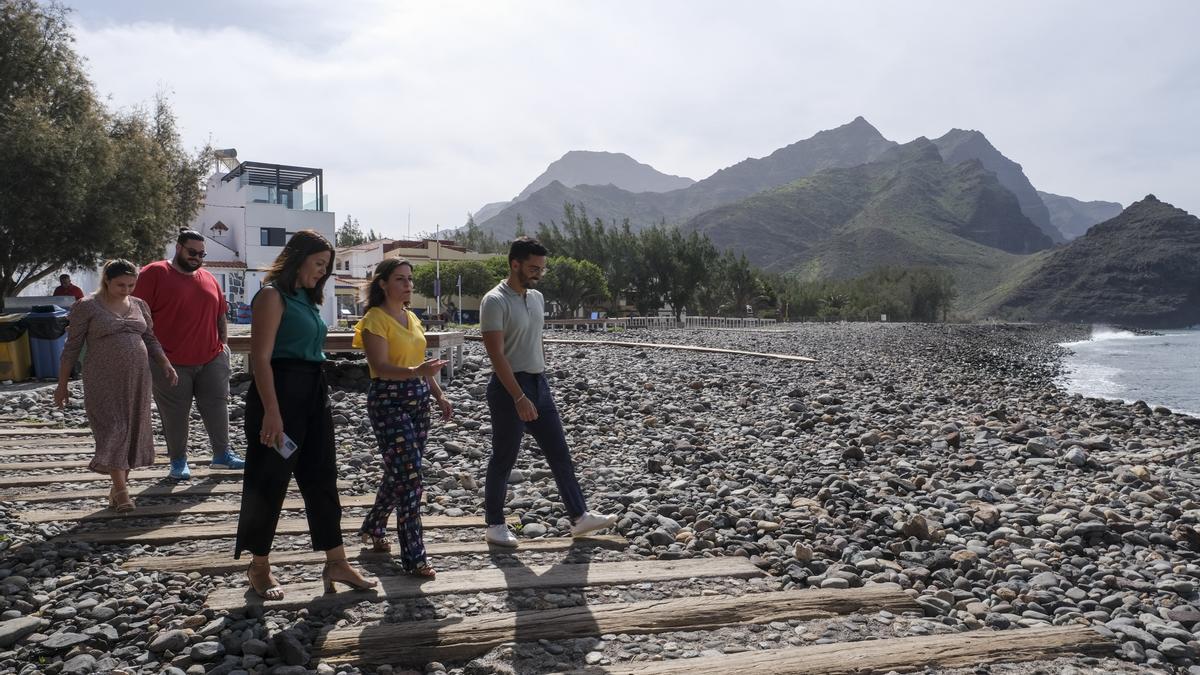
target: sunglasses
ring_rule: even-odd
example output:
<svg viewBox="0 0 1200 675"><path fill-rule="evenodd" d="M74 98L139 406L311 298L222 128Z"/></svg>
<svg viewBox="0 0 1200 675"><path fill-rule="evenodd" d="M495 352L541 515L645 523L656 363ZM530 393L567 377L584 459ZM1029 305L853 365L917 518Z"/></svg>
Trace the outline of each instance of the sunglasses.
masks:
<svg viewBox="0 0 1200 675"><path fill-rule="evenodd" d="M185 250L189 257L193 257L202 259L206 257L206 251L198 251L189 247L184 246Z"/></svg>

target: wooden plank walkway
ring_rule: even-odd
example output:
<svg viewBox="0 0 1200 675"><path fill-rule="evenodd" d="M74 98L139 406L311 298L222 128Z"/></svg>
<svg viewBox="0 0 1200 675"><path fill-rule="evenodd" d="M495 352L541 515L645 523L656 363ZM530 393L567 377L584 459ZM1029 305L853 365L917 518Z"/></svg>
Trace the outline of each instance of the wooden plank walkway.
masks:
<svg viewBox="0 0 1200 675"><path fill-rule="evenodd" d="M83 483L112 480L106 475L94 472L66 473L38 475L10 475L0 476L0 488L24 487L34 485L47 485L59 483ZM235 479L241 482L242 470L212 470L202 467L195 467L191 472L193 481L198 479L225 480ZM167 481L168 464L164 462L149 468L136 469L130 472L130 480L156 480Z"/></svg>
<svg viewBox="0 0 1200 675"><path fill-rule="evenodd" d="M371 619L326 627L312 646L314 661L307 663L404 664L419 667L432 660L461 663L505 644L568 640L606 635L651 635L675 631L710 631L728 626L823 618L852 613L921 611L909 594L893 584L872 584L856 589L778 591L608 603L550 609L495 612L439 620L384 623ZM477 565L492 553L500 567L445 570L433 581L399 573L394 554L372 552L349 539L348 557L381 580L378 589L324 594L321 581L284 582L285 599L266 602L250 590L241 574L248 563L223 552L168 556L144 555L126 560L123 570L236 575L231 585L211 592L206 604L218 613L306 608L317 609L445 595L596 588L705 578L719 580L758 578L766 574L744 557L691 558L667 561L620 555L621 562L566 562L563 551L626 550L628 539L611 536L521 539L518 550L490 546L478 535L459 541L430 541L425 548L436 564L454 556L475 556ZM0 420L0 499L32 505L9 513L27 523L60 523L70 530L57 538L123 546L232 538L236 532L243 473L206 468L207 458L192 460L194 480L180 483L166 479L167 462L134 471L132 493L140 506L127 516L102 508L54 507L57 502L107 498L107 476L82 470L40 475L34 472L86 468L94 443L88 429L65 429L29 420ZM944 668L970 668L988 664L1050 659L1066 655L1110 653L1116 645L1089 627L1076 625L1001 631L989 630L771 649L719 656L657 661L625 661L607 668L589 667L579 672L699 675L813 673L843 675ZM272 564L311 580L325 554L298 550L274 554ZM297 513L304 505L293 490L283 505L292 517L279 520L278 535L306 535L309 523ZM425 528L483 528L482 517L423 516ZM715 353L806 361L805 357L711 349ZM343 507L370 506L375 496L342 495ZM703 351L686 345L656 345L618 342L615 346ZM554 554L555 564L529 565L523 554ZM362 519L347 516L340 525L349 535L357 532ZM218 522L178 523L180 517L211 519ZM351 488L347 481L338 481L339 490Z"/></svg>
<svg viewBox="0 0 1200 675"><path fill-rule="evenodd" d="M85 437L77 436L65 437L48 440L45 438L0 438L0 447L7 448L35 448L44 446L48 443L52 443L56 447L79 446L93 447L95 441L90 435Z"/></svg>
<svg viewBox="0 0 1200 675"><path fill-rule="evenodd" d="M38 437L58 437L91 436L91 430L88 428L38 428L34 427L20 428L0 428L0 438L27 437L33 438Z"/></svg>
<svg viewBox="0 0 1200 675"><path fill-rule="evenodd" d="M74 469L87 468L92 460L46 460L44 461L33 461L0 463L0 471L8 472L13 471L42 471L60 469ZM188 458L194 473L196 466L206 466L211 464L211 458L200 459ZM166 454L156 456L156 462L154 466L168 467L169 462Z"/></svg>
<svg viewBox="0 0 1200 675"><path fill-rule="evenodd" d="M266 609L301 608L329 608L366 601L377 602L442 594L632 584L705 577L748 578L762 576L763 572L746 559L739 557L714 558L668 561L644 560L625 562L506 567L475 570L456 570L439 573L436 579L427 580L409 576L381 576L378 588L363 591L349 590L325 595L321 581L283 584L285 598L275 601L264 600L245 586L220 589L208 595L207 606L216 611L227 611L252 606L262 606Z"/></svg>
<svg viewBox="0 0 1200 675"><path fill-rule="evenodd" d="M194 481L178 483L172 481L165 484L131 488L131 496L136 500L143 498L204 499L213 495L240 495L243 486L240 482L224 481ZM107 499L109 493L108 489L91 489L64 491L52 490L36 493L23 493L2 496L6 501L36 503L71 501L85 499ZM350 489L353 485L347 481L338 481L337 485L340 490ZM294 481L291 490L295 494Z"/></svg>
<svg viewBox="0 0 1200 675"><path fill-rule="evenodd" d="M155 527L106 528L79 532L73 531L59 535L72 540L108 544L137 543L171 543L188 540L232 538L236 537L237 521L232 520L191 525L166 525ZM425 529L439 528L452 528L485 527L485 522L481 516L457 517L429 515L421 517ZM298 518L286 519L281 518L276 529L276 535L308 534L309 528L307 520ZM341 526L344 533L357 533L363 521L361 517L343 518Z"/></svg>
<svg viewBox="0 0 1200 675"><path fill-rule="evenodd" d="M16 450L0 450L0 458L23 458L35 456L58 456L91 455L94 451L94 446L91 442L67 445L58 440L53 446L43 447L39 444L32 447ZM156 454L166 455L166 447L156 446Z"/></svg>
<svg viewBox="0 0 1200 675"><path fill-rule="evenodd" d="M615 634L648 634L675 631L712 630L732 625L790 620L809 620L866 611L912 612L920 607L895 584L873 584L860 588L834 591L816 590L752 593L739 596L703 596L625 603L614 603L545 610L496 613L465 617L456 623L439 620L364 626L331 630L316 641L315 657L331 663L422 665L429 661L449 661L473 658L507 642L530 642L542 639L566 639Z"/></svg>
<svg viewBox="0 0 1200 675"><path fill-rule="evenodd" d="M244 560L234 560L228 552L219 554L175 556L146 556L131 559L122 564L122 568L130 570L139 569L150 571L179 572L198 572L202 574L223 574L244 571L248 563ZM617 536L594 536L577 538L547 538L522 540L518 551L523 552L548 552L568 550L573 547L587 547L620 550L629 546L625 538ZM465 541L425 543L427 554L434 556L467 555L480 555L495 552L511 553L513 549L492 546L482 541ZM273 566L322 564L326 558L323 552L273 553L270 560ZM347 559L361 563L387 563L395 560L395 552L381 553L358 547L353 542L346 547Z"/></svg>
<svg viewBox="0 0 1200 675"><path fill-rule="evenodd" d="M90 521L156 517L176 517L188 515L233 514L240 513L240 501L230 501L212 501L193 504L171 504L139 505L134 511L127 513L119 513L108 509L59 511L37 510L21 512L17 517L23 521L33 523ZM341 495L339 499L343 507L356 507L373 506L376 495ZM284 500L283 510L300 510L304 508L304 500L297 498Z"/></svg>
<svg viewBox="0 0 1200 675"><path fill-rule="evenodd" d="M968 668L990 663L1030 661L1074 654L1093 654L1111 651L1114 644L1089 627L1071 626L994 631L982 630L954 634L859 641L745 652L730 655L627 664L605 668L591 668L575 672L590 675L604 673L612 675L727 675L731 673L753 673L757 675L861 675L865 673L908 672L929 668Z"/></svg>

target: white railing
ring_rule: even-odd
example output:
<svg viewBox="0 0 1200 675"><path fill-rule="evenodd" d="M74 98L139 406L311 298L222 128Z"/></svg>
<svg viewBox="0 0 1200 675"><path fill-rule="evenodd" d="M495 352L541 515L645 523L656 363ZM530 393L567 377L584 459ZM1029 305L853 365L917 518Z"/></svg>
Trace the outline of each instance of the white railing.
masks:
<svg viewBox="0 0 1200 675"><path fill-rule="evenodd" d="M736 317L719 317L685 316L678 322L673 317L655 316L649 317L609 318L595 319L576 318L570 319L550 319L545 321L545 328L550 329L556 328L580 330L695 328L702 329L748 329L772 327L778 323L775 319L767 319Z"/></svg>
<svg viewBox="0 0 1200 675"><path fill-rule="evenodd" d="M684 316L682 327L689 328L760 328L773 326L778 322L774 319L764 319L749 317L720 317Z"/></svg>

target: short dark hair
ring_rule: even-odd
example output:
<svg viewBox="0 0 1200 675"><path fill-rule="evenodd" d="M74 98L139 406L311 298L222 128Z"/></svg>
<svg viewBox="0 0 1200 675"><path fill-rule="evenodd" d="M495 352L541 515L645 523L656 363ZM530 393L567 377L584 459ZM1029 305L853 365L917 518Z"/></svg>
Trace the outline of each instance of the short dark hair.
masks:
<svg viewBox="0 0 1200 675"><path fill-rule="evenodd" d="M409 266L410 271L414 270L412 263L406 259L394 258L389 258L378 264L372 277L368 292L367 309L382 306L386 300L386 296L380 284L381 281L385 283L399 266Z"/></svg>
<svg viewBox="0 0 1200 675"><path fill-rule="evenodd" d="M177 244L183 245L188 241L204 241L204 237L199 233L188 228L180 228L177 240Z"/></svg>
<svg viewBox="0 0 1200 675"><path fill-rule="evenodd" d="M323 303L323 288L333 271L335 250L328 240L316 231L309 229L296 232L289 240L266 273L263 284L274 284L282 292L291 293L295 291L299 269L309 256L329 251L330 255L330 262L325 274L318 282L314 288L306 290L311 301L319 305Z"/></svg>
<svg viewBox="0 0 1200 675"><path fill-rule="evenodd" d="M60 283L64 283L69 281L70 279L70 275L68 274L63 274L58 277Z"/></svg>
<svg viewBox="0 0 1200 675"><path fill-rule="evenodd" d="M522 262L532 256L544 256L548 255L548 251L537 239L526 236L515 238L511 243L508 258L509 262L515 261Z"/></svg>

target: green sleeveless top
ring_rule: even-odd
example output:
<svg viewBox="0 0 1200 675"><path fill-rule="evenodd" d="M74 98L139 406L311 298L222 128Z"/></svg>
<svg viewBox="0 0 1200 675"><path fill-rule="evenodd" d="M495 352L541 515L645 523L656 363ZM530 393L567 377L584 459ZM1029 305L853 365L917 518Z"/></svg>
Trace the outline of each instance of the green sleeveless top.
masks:
<svg viewBox="0 0 1200 675"><path fill-rule="evenodd" d="M309 299L307 292L301 289L290 294L276 287L284 301L284 310L276 335L272 359L297 359L307 361L320 362L326 359L323 349L327 328L319 313L319 307Z"/></svg>

